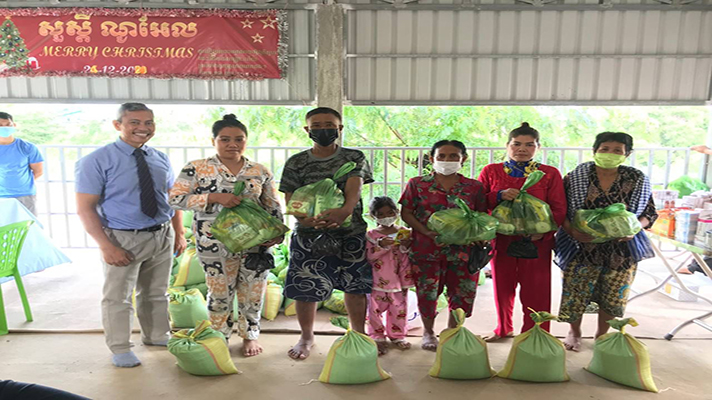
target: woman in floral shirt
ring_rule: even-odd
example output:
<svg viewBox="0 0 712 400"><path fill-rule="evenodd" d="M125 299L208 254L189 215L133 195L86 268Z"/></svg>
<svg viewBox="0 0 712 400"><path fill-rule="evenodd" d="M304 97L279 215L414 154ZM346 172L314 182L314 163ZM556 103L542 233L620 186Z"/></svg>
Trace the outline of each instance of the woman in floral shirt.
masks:
<svg viewBox="0 0 712 400"><path fill-rule="evenodd" d="M193 228L197 241L197 250L200 261L205 271L208 290L208 308L213 328L220 331L229 339L233 329L233 307L235 294L238 301L238 315L237 326L239 335L243 338L243 352L245 356L253 356L262 353L262 348L258 343L260 314L268 271L255 271L242 267L247 254L258 251L253 248L235 255L211 235L211 225L223 207L234 207L240 203L241 198L248 198L258 203L272 215L281 220L282 214L272 174L267 168L243 156L247 143L247 128L230 113L212 125L213 143L218 154L207 159L192 161L184 167L169 194L169 202L175 209L195 210ZM232 193L236 181L245 181L245 189L239 197ZM283 237L261 244L268 247L281 242Z"/></svg>
<svg viewBox="0 0 712 400"><path fill-rule="evenodd" d="M471 209L486 213L486 201L483 186L479 181L467 178L458 173L467 158L466 146L458 140L443 140L434 144L430 153L434 172L428 175L417 177L410 180L399 202L402 206L402 220L413 228L413 240L410 257L416 281L419 310L424 324L423 349L435 351L438 344L433 328L436 315L437 299L446 286L450 310L461 308L470 316L473 308L479 274L470 274L467 266L471 246L450 245L442 246L435 242L437 233L428 229L426 225L429 218L436 211L457 207L455 201L458 197L464 200ZM449 327L455 327L456 323L450 314Z"/></svg>

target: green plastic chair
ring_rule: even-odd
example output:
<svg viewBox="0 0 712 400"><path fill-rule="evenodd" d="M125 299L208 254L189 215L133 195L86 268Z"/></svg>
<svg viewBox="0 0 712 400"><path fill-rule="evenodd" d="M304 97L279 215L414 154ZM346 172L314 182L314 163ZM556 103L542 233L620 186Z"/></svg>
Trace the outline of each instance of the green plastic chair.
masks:
<svg viewBox="0 0 712 400"><path fill-rule="evenodd" d="M27 322L33 321L29 304L20 275L18 265L18 261L22 247L30 226L35 222L30 220L15 223L0 227L0 278L9 277L14 277L23 305ZM0 335L4 335L8 334L8 329L1 287L0 288Z"/></svg>

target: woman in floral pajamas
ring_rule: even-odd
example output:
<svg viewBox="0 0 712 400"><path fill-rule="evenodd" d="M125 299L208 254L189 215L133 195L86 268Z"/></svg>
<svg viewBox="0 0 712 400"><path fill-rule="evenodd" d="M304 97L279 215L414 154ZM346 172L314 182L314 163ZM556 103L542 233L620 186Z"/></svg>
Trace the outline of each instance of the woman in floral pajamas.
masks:
<svg viewBox="0 0 712 400"><path fill-rule="evenodd" d="M233 303L237 294L238 311L237 322L238 333L243 339L243 352L245 356L253 356L262 353L262 348L257 341L260 329L260 315L268 271L253 271L243 267L247 253L258 252L257 248L238 253L232 253L210 233L211 225L223 207L234 207L240 203L241 198L248 198L258 203L273 216L283 219L272 174L266 167L249 160L243 156L247 143L247 128L231 114L212 124L213 144L217 152L216 156L190 162L184 167L170 192L170 203L175 209L195 210L193 228L197 241L197 252L206 274L206 283L208 287L208 309L213 328L220 331L229 339L233 330ZM238 197L232 193L236 181L245 181L245 191ZM268 247L281 242L283 237L261 244Z"/></svg>
<svg viewBox="0 0 712 400"><path fill-rule="evenodd" d="M438 233L427 229L427 221L434 212L456 207L455 201L458 197L465 201L470 208L485 213L487 209L485 193L482 183L476 180L467 178L458 173L467 158L466 146L458 140L443 140L435 143L430 152L434 172L428 175L417 177L410 180L399 202L402 206L402 218L413 230L413 240L410 258L416 281L419 310L422 317L424 328L422 349L435 351L438 344L433 328L436 315L437 299L446 286L450 310L462 308L468 317L472 314L479 274L470 274L468 268L468 263L471 246L452 245L442 246L435 242ZM453 328L457 325L451 314L448 325Z"/></svg>

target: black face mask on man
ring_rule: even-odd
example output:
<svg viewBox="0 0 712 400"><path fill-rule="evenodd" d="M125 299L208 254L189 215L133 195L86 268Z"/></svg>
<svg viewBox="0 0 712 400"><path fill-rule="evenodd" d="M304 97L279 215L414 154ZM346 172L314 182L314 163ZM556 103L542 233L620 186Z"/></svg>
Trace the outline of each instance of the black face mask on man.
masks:
<svg viewBox="0 0 712 400"><path fill-rule="evenodd" d="M330 128L326 129L309 129L309 137L316 143L322 146L329 146L337 139L339 134L339 130L335 128Z"/></svg>

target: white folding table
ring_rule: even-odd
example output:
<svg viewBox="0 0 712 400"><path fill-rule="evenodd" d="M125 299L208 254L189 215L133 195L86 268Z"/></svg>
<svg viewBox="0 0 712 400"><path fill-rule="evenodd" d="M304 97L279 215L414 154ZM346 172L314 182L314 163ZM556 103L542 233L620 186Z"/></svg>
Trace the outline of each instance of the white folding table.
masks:
<svg viewBox="0 0 712 400"><path fill-rule="evenodd" d="M671 341L675 334L685 327L691 324L695 324L712 332L712 326L704 321L712 315L712 300L689 289L677 272L685 265L690 258L695 259L707 276L707 278L712 280L712 271L703 260L703 256L712 256L712 249L708 249L680 242L672 239L647 232L648 235L651 240L653 249L657 257L660 258L669 273L665 278L659 281L659 277L640 269L637 271L650 275L658 282L656 286L643 292L633 295L628 302L657 291L669 282L677 287L682 291L694 297L705 301L710 304L710 311L681 323L663 336L666 339ZM659 243L668 243L680 249L687 255L681 262L665 255L660 249Z"/></svg>

